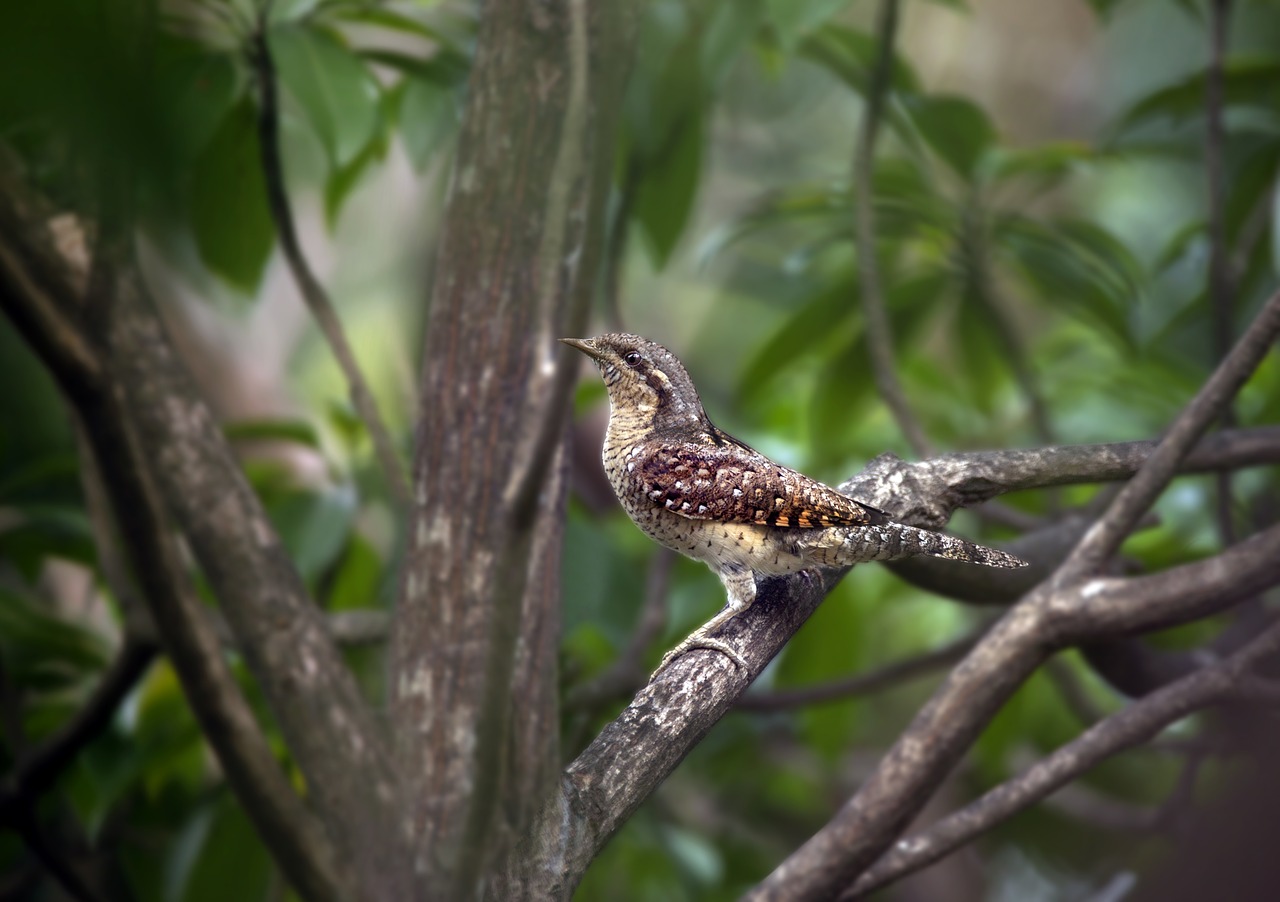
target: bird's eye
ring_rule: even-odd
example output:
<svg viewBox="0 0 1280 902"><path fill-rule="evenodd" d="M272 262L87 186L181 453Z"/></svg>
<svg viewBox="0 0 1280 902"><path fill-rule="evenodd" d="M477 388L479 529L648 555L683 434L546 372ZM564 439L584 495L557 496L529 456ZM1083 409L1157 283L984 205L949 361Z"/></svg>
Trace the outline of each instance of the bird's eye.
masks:
<svg viewBox="0 0 1280 902"><path fill-rule="evenodd" d="M641 355L638 351L632 350L623 355L623 360L628 366L633 367L638 366L642 359Z"/></svg>

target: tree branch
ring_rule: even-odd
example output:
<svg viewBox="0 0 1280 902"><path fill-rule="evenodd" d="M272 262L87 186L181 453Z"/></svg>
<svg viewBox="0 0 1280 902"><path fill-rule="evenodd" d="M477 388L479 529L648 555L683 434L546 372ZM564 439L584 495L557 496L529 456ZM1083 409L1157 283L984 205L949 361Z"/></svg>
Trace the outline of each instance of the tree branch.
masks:
<svg viewBox="0 0 1280 902"><path fill-rule="evenodd" d="M563 437L576 363L553 338L580 333L598 280L606 196L613 174L615 121L636 27L638 4L579 0L494 5L481 20L433 280L420 397L413 466L414 506L391 646L390 708L399 759L409 783L406 795L422 894L444 898L470 896L480 884L489 897L509 898L542 879L542 864L516 847L555 782L559 757L556 663L560 594L558 583L563 499Z"/></svg>
<svg viewBox="0 0 1280 902"><path fill-rule="evenodd" d="M877 389L915 454L924 458L931 453L931 445L912 411L897 376L892 331L879 279L874 214L874 167L875 145L883 107L891 87L898 14L897 0L881 0L876 27L877 53L868 80L865 96L865 108L859 129L853 165L853 193L857 265L867 329L868 351Z"/></svg>
<svg viewBox="0 0 1280 902"><path fill-rule="evenodd" d="M26 813L34 816L36 803L87 745L100 735L109 725L112 717L127 694L137 685L155 658L157 650L155 644L126 633L123 644L90 696L75 714L52 735L18 762L17 766L0 787L0 825L15 826Z"/></svg>
<svg viewBox="0 0 1280 902"><path fill-rule="evenodd" d="M1226 193L1224 170L1226 139L1223 119L1225 102L1224 69L1227 36L1232 5L1231 0L1213 0L1210 4L1210 58L1206 73L1205 119L1206 125L1204 148L1207 189L1207 217L1210 242L1208 292L1212 323L1214 359L1222 359L1230 348L1234 333L1234 289L1225 219ZM1232 544L1235 532L1231 510L1232 484L1230 471L1217 473L1217 522L1223 544ZM1222 410L1221 425L1228 428L1236 425L1234 405L1228 402Z"/></svg>
<svg viewBox="0 0 1280 902"><path fill-rule="evenodd" d="M933 862L1021 810L1033 804L1111 756L1149 740L1161 730L1189 714L1247 690L1245 676L1258 661L1280 650L1280 624L1273 623L1261 636L1220 664L1208 666L1163 688L1103 720L1020 775L984 795L980 799L922 832L897 843L840 898L857 898Z"/></svg>
<svg viewBox="0 0 1280 902"><path fill-rule="evenodd" d="M1105 581L1082 582L1115 548L1171 476L1199 434L1267 352L1280 326L1280 294L1273 296L1239 342L1175 422L1164 439L1130 483L1120 490L1100 520L1087 532L1074 553L1052 577L1010 610L952 673L883 758L879 767L831 821L773 871L746 898L802 900L825 898L854 881L900 835L999 708L1055 649L1099 635L1091 617L1105 616L1113 629L1116 618L1088 604ZM1135 629L1160 617L1142 603L1121 615ZM1174 586L1173 600L1195 591L1184 583ZM1269 538L1257 543L1266 548Z"/></svg>
<svg viewBox="0 0 1280 902"><path fill-rule="evenodd" d="M259 84L258 135L269 209L286 260L299 291L326 340L347 382L353 406L368 430L390 494L399 510L406 513L410 506L410 491L404 468L376 402L348 341L340 319L327 293L314 274L299 242L286 188L279 144L278 86L267 35L267 14L269 4L264 7L252 36L250 59Z"/></svg>
<svg viewBox="0 0 1280 902"><path fill-rule="evenodd" d="M76 334L85 349L109 340L98 334L94 339L67 315L49 326L34 311L76 310L82 306L57 260L41 250L41 224L15 220L12 196L25 189L0 173L0 288L0 305L43 360L84 421L127 543L134 572L194 707L236 791L292 882L321 898L337 898L333 856L276 763L221 656L213 631L202 625L202 604L193 594L163 522L162 503L150 478L155 474L188 524L192 544L220 598L239 619L237 634L323 810L342 813L334 822L340 832L368 806L369 780L378 770L363 766L377 735L358 713L344 722L351 701L361 703L313 608L294 605L281 572L292 567L226 449L207 409L188 394L157 322L142 307L136 286L107 259L96 260L94 284L112 292L85 305L116 328L115 360L86 368L51 335ZM343 788L324 785L328 764L338 768L337 776L360 800L343 799ZM334 727L349 728L363 755L350 757ZM145 453L130 420L136 414L151 442ZM321 648L304 623L312 623L325 644ZM39 296L47 292L63 299L56 303ZM362 842L384 842L374 832Z"/></svg>
<svg viewBox="0 0 1280 902"><path fill-rule="evenodd" d="M539 856L552 863L555 870L548 877L549 897L567 898L593 858L613 834L676 767L684 757L733 706L754 679L813 612L840 576L832 573L825 584L804 576L764 580L754 605L723 625L715 636L737 650L748 663L745 672L721 653L696 647L673 661L636 695L634 700L565 770L558 795L545 806L535 833L545 847Z"/></svg>
<svg viewBox="0 0 1280 902"><path fill-rule="evenodd" d="M158 484L212 585L248 663L273 710L324 819L363 887L382 887L393 896L409 884L407 857L399 846L402 834L381 827L395 821L399 781L375 720L279 538L225 442L212 414L177 363L157 316L147 307L131 274L122 272L109 333L112 367L125 396L126 409Z"/></svg>
<svg viewBox="0 0 1280 902"><path fill-rule="evenodd" d="M904 494L914 503L904 507L900 500L895 516L916 526L943 528L958 507L972 507L1009 492L1061 485L1084 484L1128 479L1136 473L1157 448L1158 441L1141 441L1026 449L949 453L918 462L906 462L891 454L882 454L871 461L863 471L840 486L841 491L877 507L903 495L898 486L909 481L916 489ZM1220 431L1201 438L1177 468L1178 473L1200 473L1280 463L1280 426Z"/></svg>
<svg viewBox="0 0 1280 902"><path fill-rule="evenodd" d="M1193 399L1176 419L1163 439L1133 479L1123 487L1096 526L1088 533L1055 577L1061 583L1095 573L1104 560L1112 555L1175 473L1180 463L1214 419L1218 417L1271 348L1280 330L1280 293L1275 293L1268 299L1255 319Z"/></svg>

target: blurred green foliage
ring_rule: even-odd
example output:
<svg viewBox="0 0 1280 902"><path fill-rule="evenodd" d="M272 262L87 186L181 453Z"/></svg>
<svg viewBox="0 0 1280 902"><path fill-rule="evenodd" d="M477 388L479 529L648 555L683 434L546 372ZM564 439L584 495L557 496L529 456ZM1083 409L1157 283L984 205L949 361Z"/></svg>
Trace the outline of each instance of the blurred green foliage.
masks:
<svg viewBox="0 0 1280 902"><path fill-rule="evenodd" d="M899 53L873 177L880 267L904 386L928 434L943 449L1150 438L1163 428L1215 363L1207 282L1203 48L1194 59L1152 59L1149 38L1207 48L1204 3L1091 2L1099 17L1086 51L1106 57L1091 75L1097 104L1060 133L1029 140L1009 137L1020 110L935 86L937 67ZM867 30L872 4L822 0L653 0L647 5L620 129L613 206L626 268L619 310L627 326L670 344L688 364L716 421L787 463L835 482L881 451L907 449L874 392L859 296L850 181L853 136L877 45ZM252 308L275 256L254 124L257 99L245 49L255 13L251 0L41 0L0 10L0 137L52 198L105 220L129 220L197 295L229 290ZM731 714L607 849L586 877L580 898L709 899L733 898L825 820L928 695L929 678L874 695L771 714ZM446 171L475 37L475 11L463 4L299 0L274 4L269 37L284 92L285 163L293 196L317 200L328 228L403 156L423 181ZM0 669L6 714L0 761L4 771L75 712L109 662L121 612L102 575L78 470L74 434L52 385L3 322L0 329ZM224 784L168 666L159 664L43 804L41 815L100 854L106 879L138 900L279 899L280 879ZM330 611L387 606L394 585L396 540L360 428L335 391L302 390L304 410L226 426L316 600ZM1276 282L1276 175L1280 162L1280 6L1241 1L1226 68L1225 231L1235 277L1237 330ZM762 689L808 686L918 654L972 630L986 614L918 593L876 568L853 572L759 682ZM575 682L605 669L632 634L654 548L617 511L604 516L574 502L565 533L563 670ZM1115 837L1048 807L1023 815L982 842L994 896L1034 874L1059 887L1094 887L1152 854L1149 837ZM1082 727L1043 674L1029 682L986 732L947 793L953 801L987 789ZM1213 550L1211 480L1184 480L1159 503L1161 522L1126 547L1139 565L1164 567ZM1112 762L1085 780L1091 790L1145 806L1160 802L1177 778L1175 761L1144 751ZM666 648L715 609L721 590L706 568L679 560L668 585ZM1272 359L1244 390L1236 410L1243 425L1280 421L1280 367ZM1275 472L1238 477L1233 512L1242 528L1276 500ZM407 259L425 256L420 236L376 233L336 253L354 258L393 242ZM28 860L13 836L0 836L0 879L26 887ZM904 5L937 27L978 14L962 2ZM358 648L348 658L371 696L381 693L381 652ZM1100 711L1120 704L1074 655L1065 664ZM570 744L617 708L565 714ZM78 608L53 578L70 563L88 577ZM400 328L372 304L349 315L383 335ZM590 411L603 400L598 380L583 381L577 408ZM1044 493L1008 499L1031 516L1050 510ZM290 459L320 460L321 478L299 479ZM1063 491L1056 503L1082 504L1093 489ZM267 724L271 719L247 677L242 683ZM336 382L310 364L308 385ZM1037 398L1048 416L1040 427L1029 416Z"/></svg>

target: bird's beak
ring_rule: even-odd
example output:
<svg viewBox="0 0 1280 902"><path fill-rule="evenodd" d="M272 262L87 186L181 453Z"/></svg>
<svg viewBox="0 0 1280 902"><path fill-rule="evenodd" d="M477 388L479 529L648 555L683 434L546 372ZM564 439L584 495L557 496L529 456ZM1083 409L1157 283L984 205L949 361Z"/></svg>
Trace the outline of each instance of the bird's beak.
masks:
<svg viewBox="0 0 1280 902"><path fill-rule="evenodd" d="M559 341L580 351L595 360L602 360L604 355L591 339L561 338Z"/></svg>

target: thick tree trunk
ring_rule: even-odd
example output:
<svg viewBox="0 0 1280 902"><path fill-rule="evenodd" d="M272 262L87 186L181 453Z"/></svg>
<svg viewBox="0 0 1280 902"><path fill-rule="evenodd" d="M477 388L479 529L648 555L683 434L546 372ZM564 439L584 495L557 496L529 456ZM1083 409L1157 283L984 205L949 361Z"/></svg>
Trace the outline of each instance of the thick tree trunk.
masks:
<svg viewBox="0 0 1280 902"><path fill-rule="evenodd" d="M399 761L409 784L409 826L424 897L457 899L475 892L554 786L559 768L555 659L558 639L558 568L564 487L562 444L563 420L576 363L553 340L581 329L597 274L604 205L612 169L614 123L635 28L634 5L580 0L488 5L482 22L436 273L426 342L414 474L415 499L392 645L391 711Z"/></svg>

